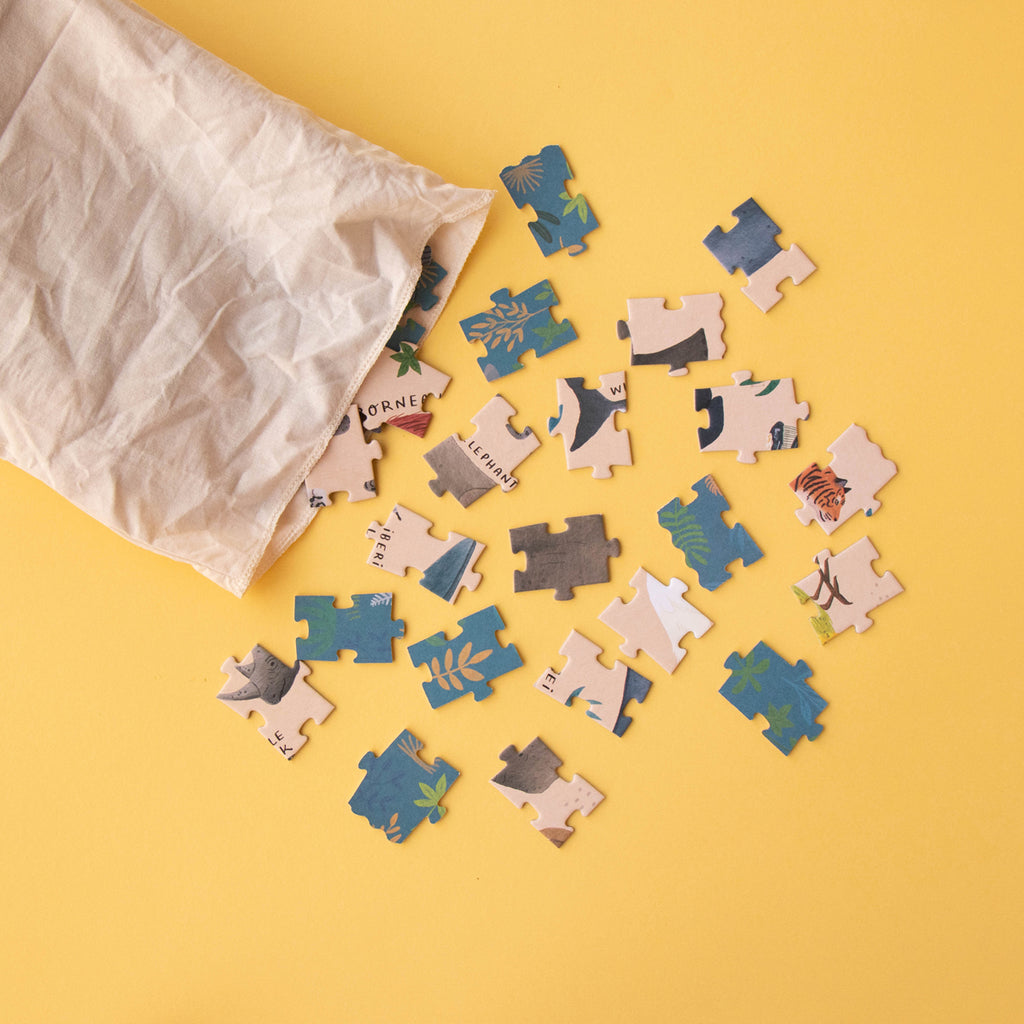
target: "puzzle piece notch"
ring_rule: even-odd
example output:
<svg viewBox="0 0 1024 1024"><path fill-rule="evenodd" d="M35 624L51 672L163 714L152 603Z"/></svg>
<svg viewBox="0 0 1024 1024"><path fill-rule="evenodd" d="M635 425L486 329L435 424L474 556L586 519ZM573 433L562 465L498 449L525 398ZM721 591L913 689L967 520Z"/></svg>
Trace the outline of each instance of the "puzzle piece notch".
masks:
<svg viewBox="0 0 1024 1024"><path fill-rule="evenodd" d="M722 359L726 350L723 335L725 325L721 315L723 301L719 292L681 296L682 308L668 309L663 298L627 299L627 321L618 320L617 331L620 340L631 340L631 365L669 365L669 376L682 376L688 373L687 363Z"/></svg>
<svg viewBox="0 0 1024 1024"><path fill-rule="evenodd" d="M364 427L371 431L379 431L387 422L422 438L425 434L432 416L422 405L428 396L440 397L450 381L450 377L418 359L414 345L401 340L396 350L388 344L369 370L356 395L355 402L361 412Z"/></svg>
<svg viewBox="0 0 1024 1024"><path fill-rule="evenodd" d="M449 641L443 631L409 646L408 651L412 664L429 667L432 679L421 684L430 704L435 709L470 693L479 701L489 697L493 691L489 683L498 677L522 666L523 662L516 647L511 644L504 646L498 642L497 633L506 626L496 606L492 605L457 621L462 633Z"/></svg>
<svg viewBox="0 0 1024 1024"><path fill-rule="evenodd" d="M859 634L874 624L867 613L904 591L903 587L890 571L878 576L871 564L880 556L869 538L865 536L834 556L827 548L815 555L816 570L791 588L801 604L811 601L817 606L819 614L810 620L820 642L824 644L852 625Z"/></svg>
<svg viewBox="0 0 1024 1024"><path fill-rule="evenodd" d="M228 679L216 696L234 712L246 720L254 710L264 719L264 724L258 732L289 761L308 739L300 730L309 719L320 725L335 707L305 681L311 670L299 660L290 667L257 643L240 663L230 656L220 667Z"/></svg>
<svg viewBox="0 0 1024 1024"><path fill-rule="evenodd" d="M471 570L484 547L482 543L453 532L442 542L429 533L432 522L397 503L383 525L375 521L367 528L366 537L375 541L366 564L403 577L410 566L423 572L420 585L453 604L462 589L475 590L481 582L481 575Z"/></svg>
<svg viewBox="0 0 1024 1024"><path fill-rule="evenodd" d="M490 780L491 784L519 809L529 802L538 815L530 824L557 847L561 847L574 831L573 827L568 825L568 818L576 810L586 817L604 799L603 795L581 776L574 775L571 781L565 781L556 771L563 763L538 736L519 752L514 745L506 746L499 758L507 764Z"/></svg>
<svg viewBox="0 0 1024 1024"><path fill-rule="evenodd" d="M506 167L500 172L500 177L516 206L521 209L527 205L532 206L537 219L528 225L545 258L565 248L572 257L586 251L587 245L581 239L599 226L583 194L569 197L566 182L574 178L561 147L548 144L538 154L525 156L518 164Z"/></svg>
<svg viewBox="0 0 1024 1024"><path fill-rule="evenodd" d="M814 521L829 535L860 509L870 517L882 507L875 495L897 472L896 464L883 456L881 447L870 441L863 427L852 423L826 450L834 456L830 464L823 469L814 462L791 482L790 486L804 504L794 513L805 526Z"/></svg>
<svg viewBox="0 0 1024 1024"><path fill-rule="evenodd" d="M722 517L731 507L714 478L709 474L691 486L697 497L685 506L679 498L674 498L658 511L658 523L669 532L674 546L683 551L687 565L697 572L700 585L705 589L713 591L732 577L726 567L738 557L746 567L760 559L764 554L740 523L728 527Z"/></svg>
<svg viewBox="0 0 1024 1024"><path fill-rule="evenodd" d="M352 811L366 818L373 828L382 830L391 842L401 843L424 818L435 824L448 812L439 802L461 773L440 757L429 763L418 754L424 744L412 733L405 729L379 756L368 751L358 763L367 774L349 801Z"/></svg>
<svg viewBox="0 0 1024 1024"><path fill-rule="evenodd" d="M732 653L724 664L732 673L718 692L751 721L758 712L769 722L762 734L787 757L802 735L813 741L824 729L816 720L828 703L805 682L813 673L803 659L792 665L761 640L745 658L737 652Z"/></svg>
<svg viewBox="0 0 1024 1024"><path fill-rule="evenodd" d="M701 638L714 622L689 603L683 595L689 590L685 582L673 577L666 586L641 566L629 581L636 594L627 604L617 596L597 618L624 637L619 649L629 657L636 657L640 649L644 650L669 674L673 673L687 652L681 645L681 640L688 634Z"/></svg>
<svg viewBox="0 0 1024 1024"><path fill-rule="evenodd" d="M526 552L528 568L514 572L514 592L554 588L556 600L571 600L574 586L609 582L607 559L620 555L619 539L606 539L602 513L565 518L566 530L556 533L549 532L547 523L542 523L510 529L509 534L513 553Z"/></svg>
<svg viewBox="0 0 1024 1024"><path fill-rule="evenodd" d="M591 468L593 479L611 478L611 465L632 466L629 432L615 428L615 414L626 410L627 399L625 371L600 376L601 388L592 389L585 387L583 377L557 379L558 416L549 418L548 429L550 436L562 436L568 469Z"/></svg>
<svg viewBox="0 0 1024 1024"><path fill-rule="evenodd" d="M347 490L349 503L374 497L376 493L374 462L382 457L382 450L378 441L367 442L362 429L357 405L352 404L343 418L320 459L306 478L305 485L310 507L317 508L332 505L330 494Z"/></svg>
<svg viewBox="0 0 1024 1024"><path fill-rule="evenodd" d="M798 448L798 421L809 418L808 402L796 403L793 378L783 378L766 381L753 381L751 371L739 371L732 374L734 385L695 389L695 410L708 412L708 426L697 428L700 451L737 451L737 461L748 464L756 464L756 452Z"/></svg>
<svg viewBox="0 0 1024 1024"><path fill-rule="evenodd" d="M766 264L748 276L748 284L740 289L762 312L768 312L783 296L777 286L785 280L790 279L795 285L799 285L817 269L815 265L797 245L793 244L787 249L781 251Z"/></svg>
<svg viewBox="0 0 1024 1024"><path fill-rule="evenodd" d="M393 620L391 616L393 597L392 593L352 594L352 605L347 608L336 608L334 596L319 596L301 595L295 598L294 617L296 622L304 620L308 622L308 637L295 639L297 657L307 660L338 661L341 649L355 651L355 663L389 663L393 661L392 640L403 637L405 632L405 620Z"/></svg>

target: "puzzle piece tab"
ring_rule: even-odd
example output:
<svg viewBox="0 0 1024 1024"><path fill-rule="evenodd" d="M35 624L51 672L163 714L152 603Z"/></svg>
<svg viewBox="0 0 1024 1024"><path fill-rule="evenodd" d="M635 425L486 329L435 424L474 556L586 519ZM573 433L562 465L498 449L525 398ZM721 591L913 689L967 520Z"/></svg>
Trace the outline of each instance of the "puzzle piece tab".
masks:
<svg viewBox="0 0 1024 1024"><path fill-rule="evenodd" d="M628 431L615 428L615 413L625 411L627 402L625 371L600 376L601 387L596 389L586 388L582 377L557 379L558 415L549 419L548 430L551 436L561 435L564 442L568 469L593 468L593 478L611 478L611 465L630 466L632 462Z"/></svg>
<svg viewBox="0 0 1024 1024"><path fill-rule="evenodd" d="M617 597L597 618L620 634L624 640L619 649L629 657L636 657L641 647L668 673L674 672L687 651L679 645L682 638L690 632L699 639L714 624L683 597L689 587L680 580L672 577L668 586L640 567L629 582L636 592L635 597L627 604Z"/></svg>
<svg viewBox="0 0 1024 1024"><path fill-rule="evenodd" d="M491 294L492 308L460 321L460 326L468 341L484 343L487 355L478 357L477 361L487 380L491 381L525 368L519 357L531 349L537 357L542 357L576 339L576 332L568 320L555 322L549 309L559 301L549 281L545 280L514 296L506 288Z"/></svg>
<svg viewBox="0 0 1024 1024"><path fill-rule="evenodd" d="M722 515L731 508L713 477L709 474L690 487L698 496L685 506L679 498L674 498L658 511L658 523L670 533L673 545L683 551L687 565L698 573L699 583L705 589L713 591L732 576L725 567L739 557L745 567L760 559L763 553L742 525L726 526Z"/></svg>
<svg viewBox="0 0 1024 1024"><path fill-rule="evenodd" d="M809 403L796 403L793 379L787 378L765 381L754 381L749 370L731 374L735 383L730 386L694 389L696 411L708 411L709 426L698 428L699 447L702 452L717 451L738 451L737 461L754 465L757 452L798 448L798 421L809 418Z"/></svg>
<svg viewBox="0 0 1024 1024"><path fill-rule="evenodd" d="M413 664L427 666L432 678L422 686L432 708L437 708L469 693L478 701L492 695L490 681L521 666L523 662L515 645L502 646L497 640L497 631L505 629L505 624L495 605L458 620L462 633L449 642L442 631L409 646L408 652Z"/></svg>
<svg viewBox="0 0 1024 1024"><path fill-rule="evenodd" d="M528 425L521 433L513 429L509 421L516 413L515 408L500 395L496 395L470 420L478 429L467 442L454 433L425 454L424 458L437 474L429 483L431 490L440 497L448 491L466 508L498 484L507 493L519 483L511 472L540 445L540 441Z"/></svg>
<svg viewBox="0 0 1024 1024"><path fill-rule="evenodd" d="M606 539L602 514L566 517L565 522L567 529L559 533L550 533L546 522L515 528L508 531L513 553L526 552L527 570L514 570L514 592L554 588L556 601L573 599L572 587L609 581L607 558L619 556L620 546L618 539Z"/></svg>
<svg viewBox="0 0 1024 1024"><path fill-rule="evenodd" d="M424 410L423 403L430 394L440 398L451 378L420 360L413 342L399 340L395 349L390 341L371 368L360 386L355 401L361 412L365 429L372 431L380 430L386 422L421 437L425 436L432 414ZM420 327L419 336L424 332Z"/></svg>
<svg viewBox="0 0 1024 1024"><path fill-rule="evenodd" d="M682 308L669 310L661 298L627 299L627 321L618 321L617 329L619 340L631 339L631 365L669 365L669 375L680 376L689 373L686 363L722 359L727 349L722 338L725 325L721 315L723 303L721 295L716 293L681 296Z"/></svg>
<svg viewBox="0 0 1024 1024"><path fill-rule="evenodd" d="M423 574L420 585L453 604L463 587L474 591L481 581L481 575L471 570L484 547L482 543L453 532L446 540L439 540L428 533L433 524L427 519L396 503L385 524L374 521L367 529L366 536L375 542L367 564L403 577L409 567L418 568Z"/></svg>
<svg viewBox="0 0 1024 1024"><path fill-rule="evenodd" d="M879 577L873 570L871 563L880 556L869 538L865 536L834 556L827 548L815 555L816 571L791 587L801 604L811 601L818 607L819 614L810 620L821 644L826 643L852 625L859 634L874 624L867 613L904 591L903 587L890 571Z"/></svg>
<svg viewBox="0 0 1024 1024"><path fill-rule="evenodd" d="M745 658L737 652L732 653L724 664L732 672L719 692L749 719L760 713L768 722L768 727L762 734L787 756L802 735L813 741L824 729L815 719L827 706L827 702L805 682L813 673L802 659L793 666L762 641L757 644Z"/></svg>
<svg viewBox="0 0 1024 1024"><path fill-rule="evenodd" d="M358 407L354 403L348 410L320 459L310 472L305 482L310 507L317 508L332 505L330 495L339 491L348 491L350 503L376 496L376 489L373 463L382 457L382 450L378 441L366 442L361 424Z"/></svg>
<svg viewBox="0 0 1024 1024"><path fill-rule="evenodd" d="M826 533L830 534L860 509L870 517L882 507L874 495L898 472L895 463L885 458L880 447L869 440L865 429L853 423L827 449L833 456L832 463L823 469L814 462L791 482L790 486L805 505L794 513L805 526L816 520Z"/></svg>
<svg viewBox="0 0 1024 1024"><path fill-rule="evenodd" d="M539 815L530 824L557 847L561 847L575 830L566 823L570 815L577 810L586 817L605 797L584 779L576 774L568 783L556 773L562 762L539 737L531 741L520 753L513 744L505 748L499 756L507 765L491 779L491 784L519 809L529 802Z"/></svg>
<svg viewBox="0 0 1024 1024"><path fill-rule="evenodd" d="M240 664L232 656L222 664L221 670L228 678L216 697L242 718L248 718L254 710L265 720L259 731L287 760L308 740L300 730L308 719L320 725L335 707L305 681L311 670L300 661L291 666L282 662L261 645L256 645Z"/></svg>
<svg viewBox="0 0 1024 1024"><path fill-rule="evenodd" d="M307 660L337 661L341 649L356 651L356 663L389 663L393 661L392 639L404 637L405 625L403 620L393 620L391 616L393 595L389 593L352 594L352 607L336 608L333 596L296 596L294 614L296 621L306 620L308 624L308 638L296 638L297 657Z"/></svg>
<svg viewBox="0 0 1024 1024"><path fill-rule="evenodd" d="M521 209L529 203L538 219L528 224L545 258L562 249L567 249L570 255L579 255L588 247L581 239L599 226L584 196L580 194L572 198L568 193L566 184L573 176L562 150L558 145L547 145L538 154L526 156L516 165L504 168L500 174L501 179L517 207Z"/></svg>
<svg viewBox="0 0 1024 1024"><path fill-rule="evenodd" d="M369 751L358 764L367 774L348 803L354 813L366 817L372 827L383 831L391 843L401 843L425 817L436 824L448 810L439 802L461 773L439 757L429 764L418 755L424 744L406 729L378 756Z"/></svg>

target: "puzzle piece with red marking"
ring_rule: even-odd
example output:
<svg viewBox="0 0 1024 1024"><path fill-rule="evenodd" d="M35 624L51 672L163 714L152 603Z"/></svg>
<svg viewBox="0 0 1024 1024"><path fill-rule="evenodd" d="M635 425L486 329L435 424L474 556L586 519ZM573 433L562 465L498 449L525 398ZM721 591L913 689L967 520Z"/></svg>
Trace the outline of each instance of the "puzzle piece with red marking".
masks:
<svg viewBox="0 0 1024 1024"><path fill-rule="evenodd" d="M568 470L591 467L593 477L600 479L611 478L611 465L632 466L629 433L615 428L615 413L625 411L627 402L625 371L600 376L601 388L585 388L583 377L563 378L556 381L558 404L558 416L549 418L548 431L551 436L563 436Z"/></svg>
<svg viewBox="0 0 1024 1024"><path fill-rule="evenodd" d="M721 359L727 350L722 337L725 325L721 315L723 300L718 292L681 296L682 307L678 309L668 309L663 298L645 298L627 299L627 321L618 320L617 331L620 340L630 339L632 365L667 365L671 376L681 376L688 373L687 363Z"/></svg>
<svg viewBox="0 0 1024 1024"><path fill-rule="evenodd" d="M527 570L514 570L514 592L554 588L556 600L571 600L574 586L609 582L607 558L619 556L620 546L618 539L606 539L603 515L594 514L565 518L566 530L558 533L549 533L548 524L542 523L514 528L508 531L513 553L526 552Z"/></svg>
<svg viewBox="0 0 1024 1024"><path fill-rule="evenodd" d="M355 663L389 663L393 661L392 639L404 637L405 620L393 620L391 616L393 595L389 593L352 594L352 605L347 608L336 608L333 596L300 595L295 597L294 616L296 621L308 621L308 637L296 639L296 652L299 659L337 661L342 649L355 651Z"/></svg>
<svg viewBox="0 0 1024 1024"><path fill-rule="evenodd" d="M348 410L320 459L308 475L305 484L310 507L317 508L332 505L330 494L347 490L349 503L375 497L376 489L373 463L382 457L382 448L377 440L367 443L361 424L358 407L354 403Z"/></svg>

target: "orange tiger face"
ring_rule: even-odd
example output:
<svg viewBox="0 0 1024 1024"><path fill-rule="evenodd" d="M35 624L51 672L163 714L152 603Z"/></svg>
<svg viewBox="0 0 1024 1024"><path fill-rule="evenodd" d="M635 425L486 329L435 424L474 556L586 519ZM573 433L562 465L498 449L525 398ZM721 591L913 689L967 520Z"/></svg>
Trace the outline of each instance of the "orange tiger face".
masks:
<svg viewBox="0 0 1024 1024"><path fill-rule="evenodd" d="M837 520L845 501L845 495L850 490L845 479L837 477L830 467L822 469L815 463L802 472L790 485L797 495L809 505L814 506L821 521L832 522Z"/></svg>

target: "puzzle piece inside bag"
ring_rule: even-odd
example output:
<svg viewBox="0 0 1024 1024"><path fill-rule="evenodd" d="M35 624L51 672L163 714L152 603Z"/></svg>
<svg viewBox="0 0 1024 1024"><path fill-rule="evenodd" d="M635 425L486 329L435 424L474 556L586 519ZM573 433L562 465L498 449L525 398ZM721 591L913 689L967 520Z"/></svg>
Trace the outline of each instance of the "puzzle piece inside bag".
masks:
<svg viewBox="0 0 1024 1024"><path fill-rule="evenodd" d="M318 508L332 505L330 494L341 491L348 491L350 503L376 496L376 488L373 463L382 457L382 450L378 441L367 442L361 424L358 407L354 403L348 410L320 459L305 480L307 496L311 507Z"/></svg>
<svg viewBox="0 0 1024 1024"><path fill-rule="evenodd" d="M880 447L870 441L864 428L852 423L827 449L833 456L832 462L824 469L814 462L791 482L790 487L805 504L794 513L805 526L815 520L826 533L830 534L860 509L870 517L882 507L874 495L898 472L895 463L885 458Z"/></svg>
<svg viewBox="0 0 1024 1024"><path fill-rule="evenodd" d="M409 309L418 308L424 311L429 311L438 303L439 297L435 294L435 290L440 283L447 275L447 270L435 260L431 246L426 245L421 255L421 274L409 304Z"/></svg>
<svg viewBox="0 0 1024 1024"><path fill-rule="evenodd" d="M514 528L509 531L511 548L514 553L526 552L527 570L514 570L514 592L520 592L544 589L555 589L555 600L571 600L574 586L609 582L607 558L619 556L620 546L618 539L606 539L603 515L595 514L565 518L566 530L558 533L549 533L548 524L542 523Z"/></svg>
<svg viewBox="0 0 1024 1024"><path fill-rule="evenodd" d="M703 243L730 274L741 268L748 278L748 284L740 290L765 313L783 298L776 286L789 277L797 286L817 268L796 244L784 251L775 240L781 229L762 209L752 197L731 212L737 219L737 224L727 232L717 225L704 239Z"/></svg>
<svg viewBox="0 0 1024 1024"><path fill-rule="evenodd" d="M450 642L442 631L422 641L409 645L408 652L413 664L427 666L432 677L422 685L431 707L436 708L471 693L478 702L491 695L493 691L489 684L494 679L522 666L522 659L514 645L502 646L497 639L498 631L505 629L505 624L496 606L492 605L457 621L462 632Z"/></svg>
<svg viewBox="0 0 1024 1024"><path fill-rule="evenodd" d="M824 729L815 719L827 706L827 702L805 682L813 673L804 660L791 665L763 641L757 644L746 657L733 652L724 664L732 672L719 692L750 720L757 714L763 715L769 724L763 735L787 756L802 735L813 741Z"/></svg>
<svg viewBox="0 0 1024 1024"><path fill-rule="evenodd" d="M453 604L463 587L475 591L481 580L480 574L471 570L484 547L482 543L453 532L446 540L439 540L428 533L433 525L431 521L396 503L384 525L375 521L367 528L366 537L375 541L367 564L402 577L410 566L423 572L420 585Z"/></svg>
<svg viewBox="0 0 1024 1024"><path fill-rule="evenodd" d="M356 651L355 663L389 663L393 661L392 639L404 637L405 625L403 620L393 620L391 615L393 598L392 593L352 594L352 606L345 608L336 608L333 596L316 596L302 595L295 598L294 616L296 621L307 620L309 637L296 639L296 654L301 659L310 660L337 661L342 649Z"/></svg>
<svg viewBox="0 0 1024 1024"><path fill-rule="evenodd" d="M667 585L640 567L629 582L636 594L627 604L617 597L597 618L624 637L619 649L629 657L636 657L642 647L667 673L673 673L687 652L679 645L682 638L690 633L700 639L714 623L686 600L687 584L673 577Z"/></svg>
<svg viewBox="0 0 1024 1024"><path fill-rule="evenodd" d="M652 681L617 660L610 670L598 661L602 649L576 630L572 630L558 652L568 660L560 672L547 668L534 686L568 707L577 698L589 704L586 714L620 738L633 721L623 712L630 699L642 704L649 691Z"/></svg>
<svg viewBox="0 0 1024 1024"><path fill-rule="evenodd" d="M721 359L727 349L722 337L725 325L721 315L723 300L718 292L681 296L682 307L678 309L668 309L663 298L643 298L627 299L627 321L618 320L617 331L620 340L631 340L631 365L668 365L669 375L680 376L688 373L687 363Z"/></svg>
<svg viewBox="0 0 1024 1024"><path fill-rule="evenodd" d="M517 165L505 167L500 174L500 178L518 208L528 205L532 206L537 219L528 225L545 258L563 249L567 249L570 255L579 255L588 247L581 239L599 226L583 194L570 197L566 184L573 176L562 149L556 145L547 145L538 154L526 156Z"/></svg>
<svg viewBox="0 0 1024 1024"><path fill-rule="evenodd" d="M576 332L568 319L557 322L551 317L550 308L559 302L549 281L543 280L513 297L507 287L490 295L493 306L489 309L460 321L460 326L468 341L482 343L488 351L476 359L487 380L492 381L525 368L519 357L531 349L537 357L542 357L576 339Z"/></svg>
<svg viewBox="0 0 1024 1024"><path fill-rule="evenodd" d="M358 764L367 773L349 802L352 812L367 818L373 828L382 830L391 842L401 843L425 817L435 824L448 812L439 802L461 773L439 757L429 764L418 753L425 745L413 734L406 729L379 756L368 751Z"/></svg>
<svg viewBox="0 0 1024 1024"><path fill-rule="evenodd" d="M516 414L515 408L500 395L496 395L470 420L477 428L470 440L463 440L455 433L423 455L437 475L427 484L438 497L448 491L466 508L497 485L507 493L519 483L511 471L540 445L540 441L528 425L521 433L515 430L508 421Z"/></svg>
<svg viewBox="0 0 1024 1024"><path fill-rule="evenodd" d="M872 568L872 562L880 556L869 538L865 536L834 556L827 548L815 555L816 570L791 588L801 604L811 601L818 607L818 615L810 620L821 644L826 643L852 625L859 634L874 624L867 613L904 591L903 587L890 571L878 576Z"/></svg>
<svg viewBox="0 0 1024 1024"><path fill-rule="evenodd" d="M605 797L581 776L574 775L571 781L562 780L557 771L562 762L539 737L529 743L520 753L513 744L506 747L499 756L507 765L490 780L492 785L519 809L529 802L539 815L530 824L557 847L561 847L574 830L567 822L570 815L577 810L586 817Z"/></svg>
<svg viewBox="0 0 1024 1024"><path fill-rule="evenodd" d="M611 478L611 465L631 466L632 460L628 431L615 427L615 414L626 410L627 401L625 371L600 376L601 387L594 389L585 387L583 377L561 378L556 381L558 404L558 416L549 418L548 431L551 436L562 436L568 469L592 468L592 477L602 479Z"/></svg>
<svg viewBox="0 0 1024 1024"><path fill-rule="evenodd" d="M719 451L738 451L737 462L756 464L756 452L798 448L798 421L809 419L809 403L796 403L793 379L787 378L755 382L749 370L732 373L734 385L695 389L695 409L708 412L708 427L698 427L699 448L702 452Z"/></svg>
<svg viewBox="0 0 1024 1024"><path fill-rule="evenodd" d="M673 545L683 551L687 565L698 573L699 583L705 589L713 591L732 577L725 567L738 558L747 566L760 559L763 553L742 525L738 523L730 527L724 523L723 514L732 508L713 477L708 475L690 487L698 496L685 506L677 496L658 510L658 524L669 531Z"/></svg>
<svg viewBox="0 0 1024 1024"><path fill-rule="evenodd" d="M278 659L261 645L255 645L241 663L230 657L220 667L228 678L216 697L242 718L248 718L254 710L264 719L264 724L259 730L260 734L288 760L308 739L300 730L309 719L320 725L335 707L305 681L310 672L309 667L298 660L291 667Z"/></svg>

